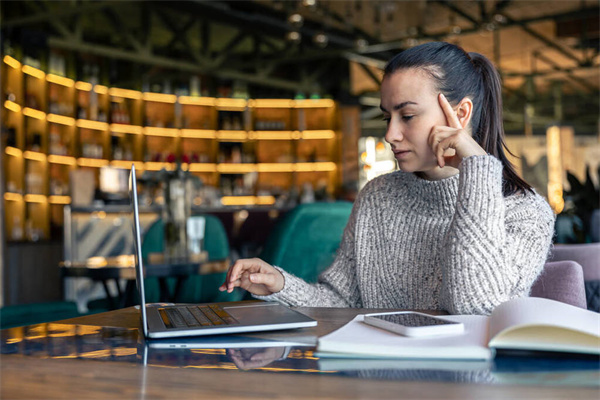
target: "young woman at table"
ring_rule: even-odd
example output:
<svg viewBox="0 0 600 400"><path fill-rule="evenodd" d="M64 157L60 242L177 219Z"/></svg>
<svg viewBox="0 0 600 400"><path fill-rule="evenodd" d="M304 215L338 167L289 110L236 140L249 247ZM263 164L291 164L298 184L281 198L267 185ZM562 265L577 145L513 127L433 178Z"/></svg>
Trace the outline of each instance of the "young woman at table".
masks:
<svg viewBox="0 0 600 400"><path fill-rule="evenodd" d="M236 287L242 287L260 299L275 300L291 306L442 309L454 314L489 314L498 305L512 298L526 296L545 263L553 235L554 215L547 202L516 174L505 154L500 77L491 62L480 54L467 52L450 43L432 42L409 49L395 56L386 67L381 88L381 106L387 125L385 139L391 146L400 170L371 180L360 192L347 225L334 263L320 275L318 283L310 284L259 259L239 259L230 269L220 290L232 291Z"/></svg>

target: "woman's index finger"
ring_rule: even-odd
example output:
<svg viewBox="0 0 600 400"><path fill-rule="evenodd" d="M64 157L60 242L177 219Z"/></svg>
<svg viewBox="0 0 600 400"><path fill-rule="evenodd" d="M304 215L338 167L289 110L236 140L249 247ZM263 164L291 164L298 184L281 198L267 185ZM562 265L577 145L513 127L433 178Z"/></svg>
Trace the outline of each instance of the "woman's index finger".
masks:
<svg viewBox="0 0 600 400"><path fill-rule="evenodd" d="M441 92L438 97L439 99L440 105L445 115L447 120L448 126L453 128L462 129L463 127L460 122L457 116L452 107L444 95Z"/></svg>

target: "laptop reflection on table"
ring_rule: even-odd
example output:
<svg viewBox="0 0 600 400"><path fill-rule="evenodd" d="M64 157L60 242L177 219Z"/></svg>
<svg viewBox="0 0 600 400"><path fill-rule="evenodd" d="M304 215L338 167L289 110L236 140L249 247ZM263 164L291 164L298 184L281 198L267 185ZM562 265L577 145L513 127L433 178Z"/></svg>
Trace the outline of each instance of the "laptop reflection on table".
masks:
<svg viewBox="0 0 600 400"><path fill-rule="evenodd" d="M136 280L140 301L142 333L145 339L153 339L176 338L212 335L291 329L316 326L317 321L278 303L272 302L246 302L224 303L184 304L147 304L145 298L145 289L143 284L145 277L142 257L136 172L134 164L131 168L131 199L133 214L133 231L134 235Z"/></svg>

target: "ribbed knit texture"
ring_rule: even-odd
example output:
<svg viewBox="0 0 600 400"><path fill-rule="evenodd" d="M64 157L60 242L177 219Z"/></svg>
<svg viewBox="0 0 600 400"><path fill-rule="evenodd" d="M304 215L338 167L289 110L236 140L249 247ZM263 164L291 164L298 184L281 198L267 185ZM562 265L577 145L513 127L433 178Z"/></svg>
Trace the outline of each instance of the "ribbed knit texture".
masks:
<svg viewBox="0 0 600 400"><path fill-rule="evenodd" d="M261 299L278 301L293 306L428 309L442 309L454 314L489 314L499 304L513 298L527 296L533 283L543 268L551 244L555 216L547 203L540 195L529 193L502 197L502 163L492 156L473 156L463 160L459 167L459 174L439 181L428 181L410 173L398 171L376 178L366 185L357 198L334 263L320 275L318 284L310 284L282 270L285 281L284 290L269 296L255 296Z"/></svg>

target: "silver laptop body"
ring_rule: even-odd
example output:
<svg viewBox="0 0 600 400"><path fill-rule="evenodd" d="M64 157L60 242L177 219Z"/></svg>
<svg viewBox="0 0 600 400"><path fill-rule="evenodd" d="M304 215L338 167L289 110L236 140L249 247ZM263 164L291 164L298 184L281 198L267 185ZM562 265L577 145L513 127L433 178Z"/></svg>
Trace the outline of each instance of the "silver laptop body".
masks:
<svg viewBox="0 0 600 400"><path fill-rule="evenodd" d="M141 243L138 202L135 166L131 167L131 196L134 218L133 224L135 251L136 282L140 298L141 320L144 337L151 339L185 337L289 329L316 326L318 322L277 302L255 302L187 304L146 304L144 282L145 277L141 249Z"/></svg>

